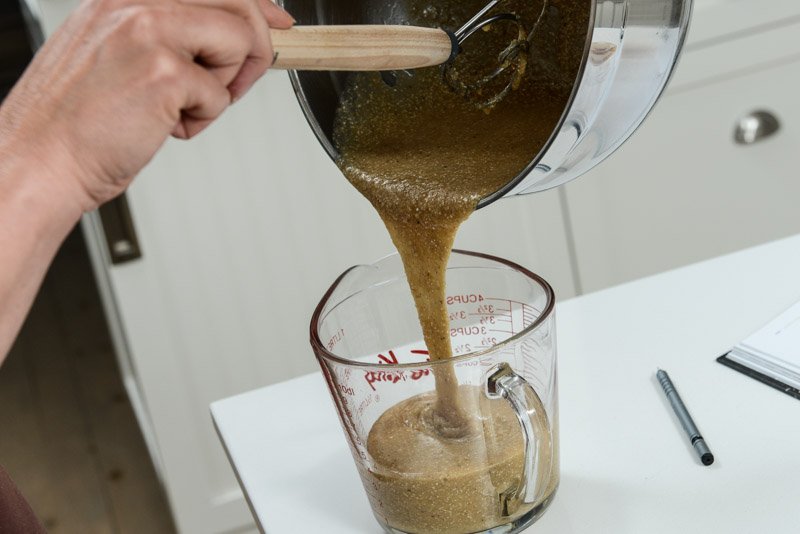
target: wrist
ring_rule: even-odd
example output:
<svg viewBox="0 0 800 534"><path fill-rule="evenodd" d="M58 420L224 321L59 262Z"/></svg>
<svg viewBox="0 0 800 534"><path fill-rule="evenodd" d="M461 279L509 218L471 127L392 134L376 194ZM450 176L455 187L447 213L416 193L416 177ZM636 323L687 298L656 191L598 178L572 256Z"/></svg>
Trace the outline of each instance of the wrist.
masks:
<svg viewBox="0 0 800 534"><path fill-rule="evenodd" d="M0 266L0 358L0 362L17 333L31 304L49 265L64 239L80 218L82 210L71 191L50 175L50 170L38 160L14 151L0 143Z"/></svg>
<svg viewBox="0 0 800 534"><path fill-rule="evenodd" d="M32 192L37 189L44 196L59 200L60 206L71 209L78 207L81 213L97 207L83 186L81 173L75 152L61 136L52 131L45 131L35 136L23 130L10 131L0 127L0 176L10 175L25 176L25 186Z"/></svg>
<svg viewBox="0 0 800 534"><path fill-rule="evenodd" d="M4 209L17 214L18 223L27 225L46 242L53 240L61 241L80 219L88 204L75 179L71 180L65 175L69 170L60 171L55 155L37 155L33 150L16 150L13 146L0 146L0 195L6 199Z"/></svg>

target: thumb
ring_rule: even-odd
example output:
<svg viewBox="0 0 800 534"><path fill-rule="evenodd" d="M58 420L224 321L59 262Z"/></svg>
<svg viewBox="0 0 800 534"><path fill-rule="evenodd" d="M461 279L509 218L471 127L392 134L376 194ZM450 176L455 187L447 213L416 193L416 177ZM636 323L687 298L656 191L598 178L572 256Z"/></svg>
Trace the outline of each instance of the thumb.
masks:
<svg viewBox="0 0 800 534"><path fill-rule="evenodd" d="M277 5L271 0L258 0L261 9L270 27L278 29L287 29L292 27L296 20L286 11L281 7Z"/></svg>

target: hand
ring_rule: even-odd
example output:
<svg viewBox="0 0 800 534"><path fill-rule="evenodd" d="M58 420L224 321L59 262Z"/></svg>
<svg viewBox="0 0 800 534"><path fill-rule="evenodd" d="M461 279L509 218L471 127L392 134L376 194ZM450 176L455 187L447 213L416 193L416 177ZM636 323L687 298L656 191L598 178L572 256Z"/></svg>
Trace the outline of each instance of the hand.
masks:
<svg viewBox="0 0 800 534"><path fill-rule="evenodd" d="M74 191L82 210L90 210L120 194L170 135L187 140L202 131L234 101L243 95L272 63L273 55L268 27L287 28L294 24L291 16L268 0L86 0L45 44L0 109L0 157L27 159L39 168L41 176L57 181L54 191Z"/></svg>

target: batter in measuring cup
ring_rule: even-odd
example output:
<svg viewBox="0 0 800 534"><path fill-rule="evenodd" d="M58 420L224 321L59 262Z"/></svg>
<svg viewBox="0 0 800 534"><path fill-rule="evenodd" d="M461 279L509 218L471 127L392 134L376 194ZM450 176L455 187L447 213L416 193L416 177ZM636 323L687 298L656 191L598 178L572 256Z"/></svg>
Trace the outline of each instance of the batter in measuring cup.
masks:
<svg viewBox="0 0 800 534"><path fill-rule="evenodd" d="M337 162L351 183L373 204L383 220L403 261L431 360L446 360L452 356L445 296L445 270L458 227L474 210L478 201L508 183L535 157L555 128L570 96L582 57L589 12L588 3L576 0L551 0L542 25L533 42L534 49L521 85L487 113L447 87L438 68L417 71L413 79L402 79L397 88L387 87L376 73L359 73L350 77L335 118L334 139L342 158ZM468 496L482 495L494 503L521 470L521 433L518 423L503 415L505 408L486 405L488 418L477 418L474 402L469 403L475 392L458 386L452 365L440 365L435 371L436 392L396 405L384 414L369 433L368 450L378 466L362 476L374 479L375 501L394 502L400 493L414 494L414 498L447 506L452 513L448 527L410 516L412 510L386 509L385 521L391 526L409 532L472 532L499 524L499 511L476 507ZM455 0L431 3L418 0L409 2L413 25L455 27L486 2ZM507 0L502 9L517 12L530 28L543 7L539 1ZM492 441L480 455L469 448L491 434L508 440ZM460 463L442 471L433 459L450 455ZM473 52L465 57L477 71L487 58ZM489 42L495 30L500 41L509 38L498 29L488 29ZM456 486L461 487L461 499L451 496Z"/></svg>
<svg viewBox="0 0 800 534"><path fill-rule="evenodd" d="M519 485L523 469L524 449L519 424L513 411L505 400L489 400L480 387L462 386L458 388L458 401L471 416L474 426L470 434L458 439L442 439L437 430L430 422L429 415L436 401L436 392L413 397L390 408L377 421L370 432L367 446L377 467L370 470L361 469L365 484L369 489L373 508L382 521L403 532L449 534L461 534L480 531L512 521L530 510L533 505L523 506L516 504L511 494ZM549 435L543 435L538 461L541 466L551 466ZM555 490L559 479L545 467L545 475L541 479L547 486L541 494L549 497ZM536 399L530 399L540 419L535 425L547 429L545 409Z"/></svg>

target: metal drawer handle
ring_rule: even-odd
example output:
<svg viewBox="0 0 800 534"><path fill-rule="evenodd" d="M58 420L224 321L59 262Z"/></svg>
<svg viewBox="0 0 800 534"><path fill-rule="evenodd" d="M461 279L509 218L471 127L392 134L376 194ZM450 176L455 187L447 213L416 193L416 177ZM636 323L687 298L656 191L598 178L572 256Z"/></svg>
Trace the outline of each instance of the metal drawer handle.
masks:
<svg viewBox="0 0 800 534"><path fill-rule="evenodd" d="M758 110L750 113L738 120L734 133L734 139L737 144L750 145L768 138L774 135L779 131L781 126L779 121L775 115L768 111L762 110Z"/></svg>
<svg viewBox="0 0 800 534"><path fill-rule="evenodd" d="M111 263L116 265L142 258L142 253L125 193L118 197L102 206L98 210L106 240Z"/></svg>

